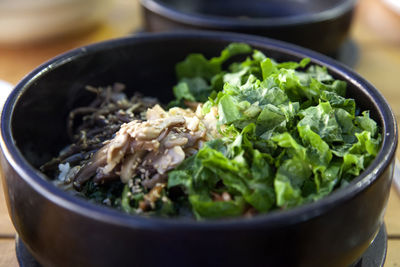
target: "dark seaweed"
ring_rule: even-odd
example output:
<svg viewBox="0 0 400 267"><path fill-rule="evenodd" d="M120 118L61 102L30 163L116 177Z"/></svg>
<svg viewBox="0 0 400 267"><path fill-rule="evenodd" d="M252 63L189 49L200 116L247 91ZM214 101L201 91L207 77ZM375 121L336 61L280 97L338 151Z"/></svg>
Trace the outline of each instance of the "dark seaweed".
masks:
<svg viewBox="0 0 400 267"><path fill-rule="evenodd" d="M82 167L87 164L96 151L103 146L105 141L110 140L120 128L122 124L135 120L139 120L143 119L145 111L159 103L155 98L143 97L138 93L129 99L123 92L125 86L117 83L112 86L96 88L87 85L86 89L96 95L95 99L87 106L76 108L69 113L67 124L67 129L72 143L62 150L59 155L40 167L40 170L48 176L51 180L56 179L60 172L59 165L69 163L70 168L78 167ZM119 180L114 180L104 184L97 184L93 179L89 179L84 185L78 195L82 196L95 203L102 204L120 209L121 205L121 194L125 185ZM72 181L66 181L64 184L70 183Z"/></svg>
<svg viewBox="0 0 400 267"><path fill-rule="evenodd" d="M69 113L67 124L67 130L71 140L71 144L61 151L59 155L40 167L40 170L53 179L58 172L58 165L68 163L72 166L70 167L79 165L83 166L99 148L103 147L103 142L112 138L119 129L122 124L134 120L141 120L145 111L159 102L155 98L143 97L139 94L135 94L130 100L123 92L125 86L121 84L117 83L112 86L95 88L88 85L85 89L97 95L96 97L88 106L76 108Z"/></svg>

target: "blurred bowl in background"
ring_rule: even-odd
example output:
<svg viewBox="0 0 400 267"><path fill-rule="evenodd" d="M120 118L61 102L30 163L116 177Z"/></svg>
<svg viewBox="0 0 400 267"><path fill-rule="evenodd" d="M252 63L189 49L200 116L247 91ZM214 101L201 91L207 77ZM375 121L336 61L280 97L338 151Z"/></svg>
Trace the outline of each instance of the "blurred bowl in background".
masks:
<svg viewBox="0 0 400 267"><path fill-rule="evenodd" d="M37 42L54 38L88 28L98 23L106 17L111 0L12 0L2 0L0 3L0 44L19 44Z"/></svg>
<svg viewBox="0 0 400 267"><path fill-rule="evenodd" d="M336 53L348 35L352 20L354 10L357 0L249 0L245 1L239 0L194 0L190 1L184 0L140 0L143 11L144 25L144 30L152 32L168 31L178 29L199 29L229 31L265 36L293 43L320 52L331 55Z"/></svg>

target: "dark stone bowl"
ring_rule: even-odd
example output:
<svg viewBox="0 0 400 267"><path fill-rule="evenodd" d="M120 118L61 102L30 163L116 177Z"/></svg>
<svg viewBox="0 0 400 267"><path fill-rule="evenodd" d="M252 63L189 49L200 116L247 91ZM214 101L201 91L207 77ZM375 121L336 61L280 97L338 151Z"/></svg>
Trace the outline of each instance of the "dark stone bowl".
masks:
<svg viewBox="0 0 400 267"><path fill-rule="evenodd" d="M169 31L179 29L195 29L227 31L259 35L289 42L323 53L334 56L348 35L352 20L357 0L248 0L244 1L239 0L141 0L145 30L151 32Z"/></svg>
<svg viewBox="0 0 400 267"><path fill-rule="evenodd" d="M49 61L26 76L16 87L6 102L1 119L1 158L5 194L11 218L19 236L36 259L45 266L347 266L357 261L375 237L382 223L391 184L398 136L395 118L389 106L379 91L356 73L325 56L284 43L260 37L218 32L183 32L166 34L146 34L114 40L77 49ZM67 193L51 184L37 168L67 144L66 119L69 110L90 101L88 93L83 90L85 85L108 85L118 81L126 84L132 91L140 91L146 95L155 96L166 102L171 99L171 87L175 82L174 65L190 52L202 52L208 57L218 55L221 49L231 42L246 42L279 61L288 60L299 60L304 57L310 57L312 62L326 67L333 76L348 82L348 96L355 98L361 110L368 109L381 128L383 139L381 150L370 166L348 186L334 192L322 200L286 211L276 211L249 219L243 218L199 222L182 219L167 219L132 216L101 206L96 205Z"/></svg>

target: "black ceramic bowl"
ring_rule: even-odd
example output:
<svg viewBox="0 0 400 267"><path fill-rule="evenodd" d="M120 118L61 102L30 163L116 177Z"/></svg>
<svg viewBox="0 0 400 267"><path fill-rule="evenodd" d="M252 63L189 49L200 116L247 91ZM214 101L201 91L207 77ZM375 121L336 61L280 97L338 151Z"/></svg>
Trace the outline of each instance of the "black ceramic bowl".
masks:
<svg viewBox="0 0 400 267"><path fill-rule="evenodd" d="M178 29L200 29L230 31L264 36L293 43L330 55L335 55L341 45L348 35L355 7L357 0L250 0L244 1L238 0L140 0L143 12L145 30L151 32L168 31Z"/></svg>
<svg viewBox="0 0 400 267"><path fill-rule="evenodd" d="M1 119L1 160L3 172L5 193L11 218L20 237L34 257L45 266L346 266L358 260L374 238L381 225L392 179L397 138L396 121L389 106L378 90L354 72L326 57L288 44L259 37L217 32L187 32L164 34L147 34L110 41L77 49L62 55L44 64L25 77L16 87L6 102ZM171 87L175 82L174 65L190 52L202 52L208 57L218 55L221 49L231 42L246 42L279 61L288 60L299 60L304 57L310 57L312 62L326 67L333 76L348 82L348 96L356 99L361 109L368 109L382 130L383 142L380 152L370 166L348 186L333 193L322 200L286 211L276 211L249 219L241 218L226 220L200 222L177 219L148 218L128 215L102 206L98 206L64 192L46 180L37 168L67 144L66 117L70 109L91 101L84 89L85 85L108 85L117 81L127 84L127 88L139 91L167 102L171 99Z"/></svg>

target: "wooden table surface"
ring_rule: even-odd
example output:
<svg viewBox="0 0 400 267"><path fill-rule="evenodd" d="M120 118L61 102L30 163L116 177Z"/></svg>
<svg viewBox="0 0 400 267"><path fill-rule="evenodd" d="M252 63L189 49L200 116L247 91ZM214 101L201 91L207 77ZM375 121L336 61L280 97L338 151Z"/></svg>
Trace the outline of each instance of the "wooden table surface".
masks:
<svg viewBox="0 0 400 267"><path fill-rule="evenodd" d="M395 13L382 4L380 0L360 0L358 6L351 34L351 39L357 46L358 59L354 69L380 89L391 105L397 117L400 118L400 86L398 80L400 76L400 15ZM10 47L0 46L0 79L15 84L25 75L35 67L58 54L76 47L107 39L123 36L133 32L140 27L140 14L137 2L130 0L114 0L113 6L107 19L101 25L86 31L41 44L27 44ZM400 266L400 195L393 187L391 191L385 218L388 235L388 251L385 266ZM0 188L0 266L18 266L15 251L15 231L8 216L2 188Z"/></svg>

